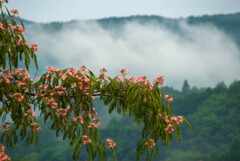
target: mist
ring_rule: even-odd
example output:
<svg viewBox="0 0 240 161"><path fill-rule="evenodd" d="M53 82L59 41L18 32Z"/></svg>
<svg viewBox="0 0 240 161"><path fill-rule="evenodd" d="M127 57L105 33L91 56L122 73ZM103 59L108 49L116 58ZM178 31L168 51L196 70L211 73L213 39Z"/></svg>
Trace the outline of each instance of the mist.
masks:
<svg viewBox="0 0 240 161"><path fill-rule="evenodd" d="M27 39L37 44L41 48L37 54L40 68L44 68L51 65L57 68L66 68L71 67L78 68L84 65L93 72L97 74L100 69L104 67L108 69L110 77L119 75L119 70L123 68L127 69L131 76L138 77L144 75L148 77L151 81L157 76L162 75L165 77L165 85L172 86L175 88L180 89L184 80L187 79L191 86L204 87L212 87L223 80L227 85L236 79L240 79L240 52L233 39L222 31L210 24L204 24L196 26L190 25L185 21L181 21L177 24L179 28L180 32L176 32L163 25L159 25L151 23L141 24L137 22L131 22L127 23L119 30L112 30L103 28L96 22L81 21L65 25L57 31L52 32L41 24L35 24L27 26L26 35Z"/></svg>

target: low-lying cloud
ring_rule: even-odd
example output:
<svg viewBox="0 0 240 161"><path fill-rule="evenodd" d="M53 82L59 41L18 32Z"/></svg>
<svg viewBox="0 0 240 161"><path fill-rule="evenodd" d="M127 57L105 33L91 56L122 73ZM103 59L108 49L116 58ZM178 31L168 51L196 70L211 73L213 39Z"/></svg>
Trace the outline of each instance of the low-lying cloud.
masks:
<svg viewBox="0 0 240 161"><path fill-rule="evenodd" d="M109 68L109 74L115 76L119 74L118 70L126 67L131 76L137 77L145 74L151 80L160 75L165 75L166 85L173 86L177 88L181 88L183 82L186 78L191 86L206 87L211 86L215 86L218 82L223 81L228 84L235 80L240 78L240 53L234 41L223 32L211 25L192 26L185 22L178 23L181 33L175 32L163 26L154 24L141 24L134 22L130 22L123 26L121 30L114 31L105 29L96 23L92 22L78 22L64 27L57 32L52 32L40 25L29 26L26 35L31 41L37 43L40 47L38 59L40 65L52 65L59 68L73 67L77 68L84 65L89 69L96 73L103 67Z"/></svg>

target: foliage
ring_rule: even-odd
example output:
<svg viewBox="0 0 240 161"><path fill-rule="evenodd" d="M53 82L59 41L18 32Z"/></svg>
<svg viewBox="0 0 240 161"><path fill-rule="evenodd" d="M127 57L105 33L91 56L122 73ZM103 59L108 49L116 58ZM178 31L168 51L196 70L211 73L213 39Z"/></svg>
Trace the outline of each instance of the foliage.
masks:
<svg viewBox="0 0 240 161"><path fill-rule="evenodd" d="M97 155L100 160L106 160L106 147L111 149L115 160L116 160L114 147L117 146L115 142L109 138L103 143L97 128L101 123L93 106L93 101L95 97L99 97L106 105L110 105L108 112L112 113L115 109L124 116L127 115L132 116L138 124L143 124L142 137L137 146L137 161L146 152L146 160L152 160L154 152L158 155L158 146L155 145L159 139L164 142L166 149L173 138L173 130L175 133L177 140L182 141L180 122L184 122L190 127L186 119L182 116L173 116L169 103L174 99L169 95L164 95L162 88L164 77L159 75L151 84L146 77L142 76L136 79L126 77L127 74L126 69L122 69L120 77L111 78L106 75L107 70L104 68L100 70L99 77L83 66L79 69L70 68L62 70L51 67L47 67L47 72L37 79L35 83L26 70L18 69L18 61L24 59L26 68L28 71L31 57L34 61L36 68L38 68L36 55L35 53L40 48L35 44L31 43L31 47L29 47L23 35L24 30L24 25L21 20L21 26L17 24L14 18L19 15L18 10L6 10L10 19L5 18L2 7L5 1L1 0L0 4L2 15L0 26L0 37L1 41L0 48L1 57L0 62L1 72L0 79L0 100L2 104L0 111L0 117L2 117L2 125L3 131L1 135L1 142L13 148L19 139L18 130L21 140L26 140L26 145L33 144L33 142L38 145L38 132L41 128L35 116L35 111L37 108L41 112L40 116L46 121L51 121L51 129L55 131L57 138L60 133L65 141L66 138L75 149L73 155L73 160L78 160L82 146L85 145L90 161L92 161ZM31 156L38 158L38 154L32 152ZM8 115L12 120L5 121ZM25 159L29 159L27 155Z"/></svg>

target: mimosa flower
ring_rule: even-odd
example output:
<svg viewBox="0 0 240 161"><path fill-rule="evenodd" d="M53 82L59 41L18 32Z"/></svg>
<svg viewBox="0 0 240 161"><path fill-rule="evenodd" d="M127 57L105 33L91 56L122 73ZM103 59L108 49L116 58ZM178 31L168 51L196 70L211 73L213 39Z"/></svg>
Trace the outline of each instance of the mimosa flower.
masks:
<svg viewBox="0 0 240 161"><path fill-rule="evenodd" d="M154 79L154 83L156 84L160 84L160 86L163 86L164 78L163 76L158 76L158 77Z"/></svg>
<svg viewBox="0 0 240 161"><path fill-rule="evenodd" d="M32 43L31 44L31 49L35 52L37 52L39 48L36 44Z"/></svg>
<svg viewBox="0 0 240 161"><path fill-rule="evenodd" d="M168 95L163 96L165 97L165 100L168 104L168 102L172 102L173 100L172 96Z"/></svg>
<svg viewBox="0 0 240 161"><path fill-rule="evenodd" d="M109 143L107 143L107 147L113 149L114 147L115 145L116 147L116 144L113 140L108 138L108 139L105 140Z"/></svg>

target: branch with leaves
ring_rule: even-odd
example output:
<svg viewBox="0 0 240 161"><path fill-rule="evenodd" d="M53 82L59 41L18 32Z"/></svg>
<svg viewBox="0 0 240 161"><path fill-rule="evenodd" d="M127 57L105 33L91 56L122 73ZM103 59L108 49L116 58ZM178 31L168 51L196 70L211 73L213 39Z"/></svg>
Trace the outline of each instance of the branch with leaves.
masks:
<svg viewBox="0 0 240 161"><path fill-rule="evenodd" d="M164 95L162 87L164 80L164 76L159 76L151 83L144 75L137 78L127 77L128 73L125 69L120 70L121 75L113 78L106 75L107 69L102 68L97 76L84 66L78 69L70 68L62 70L51 67L47 67L47 72L40 77L34 82L26 70L18 69L18 61L23 59L24 54L25 66L28 71L31 57L34 60L36 68L38 68L36 54L38 46L32 43L30 48L27 44L25 39L22 34L25 30L17 10L8 11L8 19L3 13L3 0L1 0L0 4L2 15L0 26L0 40L1 38L0 51L1 56L0 63L0 101L2 104L0 111L0 116L3 122L2 126L1 142L9 146L14 147L18 140L17 131L20 131L20 140L26 139L26 144L38 143L38 131L42 129L36 121L35 111L37 107L40 112L40 117L44 117L45 123L48 119L52 122L51 129L56 131L56 136L63 133L63 139L69 139L70 145L76 147L73 156L73 160L78 160L80 154L81 146L86 145L89 156L89 160L93 160L97 155L102 160L106 160L106 147L111 149L116 160L114 148L116 144L113 140L109 139L102 141L97 128L102 124L97 117L98 115L93 106L93 101L95 97L99 97L106 105L110 105L108 112L111 113L116 109L120 114L132 116L138 124L143 124L142 137L137 146L137 159L139 160L144 153L147 152L147 156L146 160L152 160L154 152L158 155L157 141L160 140L164 142L166 149L171 141L175 132L176 137L180 142L182 139L181 134L180 123L184 122L190 127L186 119L182 116L173 116L169 103L174 99L169 95ZM15 19L16 16L20 19L22 26L16 24ZM11 118L11 122L6 122L7 115Z"/></svg>

